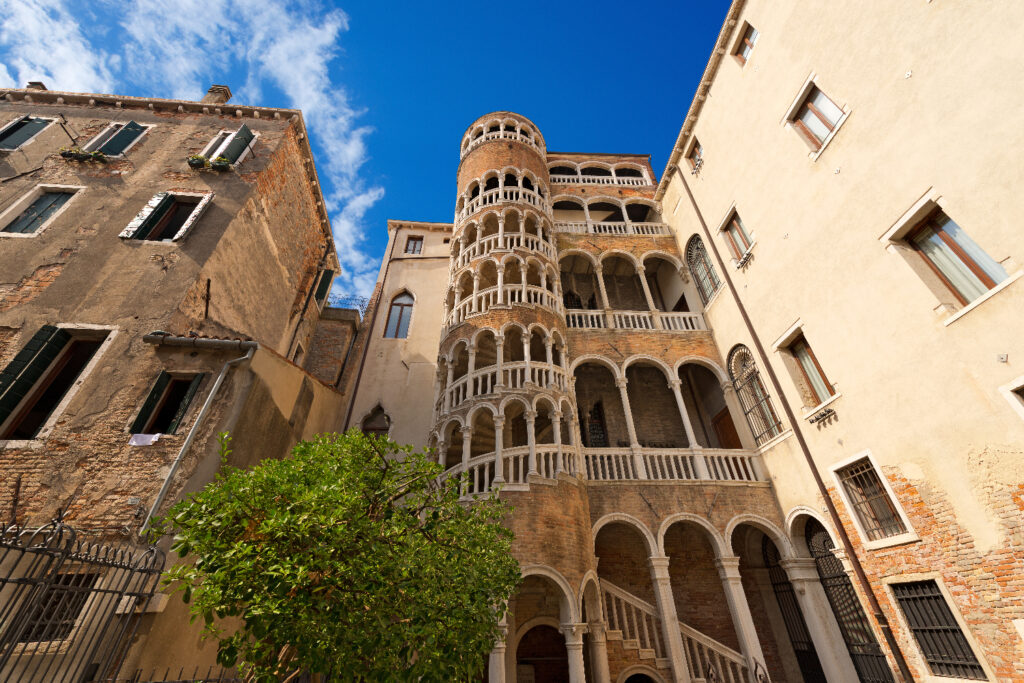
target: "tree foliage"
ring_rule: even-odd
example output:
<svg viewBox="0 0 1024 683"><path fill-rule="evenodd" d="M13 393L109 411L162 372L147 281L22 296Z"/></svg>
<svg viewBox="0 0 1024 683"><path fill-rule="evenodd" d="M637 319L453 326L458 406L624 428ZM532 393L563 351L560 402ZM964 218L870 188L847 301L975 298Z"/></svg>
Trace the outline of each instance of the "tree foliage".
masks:
<svg viewBox="0 0 1024 683"><path fill-rule="evenodd" d="M477 677L498 635L498 622L521 575L511 552L511 533L499 523L507 509L495 498L460 504L458 479L437 482L441 469L428 454L353 430L346 434L323 435L296 446L290 459L265 461L249 471L225 467L213 483L172 508L163 524L175 533L173 549L186 561L173 567L167 580L175 582L195 619L205 620L204 633L219 640L218 661L223 664L250 667L258 681L277 681L298 670L333 674L343 680L451 681Z"/></svg>

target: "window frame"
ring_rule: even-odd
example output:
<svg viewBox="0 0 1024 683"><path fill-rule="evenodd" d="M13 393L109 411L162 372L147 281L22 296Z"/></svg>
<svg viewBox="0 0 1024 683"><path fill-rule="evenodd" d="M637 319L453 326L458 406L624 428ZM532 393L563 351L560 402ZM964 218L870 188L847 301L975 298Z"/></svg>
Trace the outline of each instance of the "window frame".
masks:
<svg viewBox="0 0 1024 683"><path fill-rule="evenodd" d="M172 436L177 434L180 428L187 424L189 413L193 403L200 392L207 373L203 372L171 371L161 370L151 386L139 408L128 427L128 432L133 435L153 435ZM181 416L174 425L174 431L168 432L160 432L146 431L145 427L150 427L159 413L166 403L171 381L190 379L191 383L183 398L184 409L179 408ZM135 431L135 427L147 409L147 404L154 400L142 427L145 431ZM153 395L160 383L166 376L167 382L161 390L160 396L153 400Z"/></svg>
<svg viewBox="0 0 1024 683"><path fill-rule="evenodd" d="M703 165L703 146L696 136L691 136L690 143L686 153L686 159L690 166L691 174L695 174L701 170Z"/></svg>
<svg viewBox="0 0 1024 683"><path fill-rule="evenodd" d="M714 265L709 256L707 250L700 235L694 234L687 241L683 256L695 287L702 302L702 308L706 311L708 307L716 298L718 293L724 288L722 280L715 270ZM702 263L705 267L709 277L708 281L714 287L705 300L705 294L701 286L698 274L694 272L690 264L689 253L693 244L698 244L702 253Z"/></svg>
<svg viewBox="0 0 1024 683"><path fill-rule="evenodd" d="M202 216L216 195L211 191L164 191L156 194L148 201L146 205L128 224L117 236L123 240L156 244L171 244L182 241L189 233ZM170 239L160 240L152 240L135 237L149 218L167 196L174 197L200 197L195 207L178 231Z"/></svg>
<svg viewBox="0 0 1024 683"><path fill-rule="evenodd" d="M808 156L813 161L817 160L834 138L851 113L850 107L838 102L827 94L825 90L818 85L816 73L812 72L807 78L781 120L782 126L794 129L809 148ZM815 89L817 90L837 108L842 114L834 125L830 125L829 133L821 141L806 129L806 125L799 122L798 118L803 107Z"/></svg>
<svg viewBox="0 0 1024 683"><path fill-rule="evenodd" d="M732 53L742 67L747 64L759 38L760 33L753 25L746 21L744 21L738 34L739 38L735 42ZM746 56L742 54L744 46L749 47L749 52ZM752 40L747 38L750 31L754 34Z"/></svg>
<svg viewBox="0 0 1024 683"><path fill-rule="evenodd" d="M227 128L223 128L218 131L213 138L203 149L200 154L211 161L215 159L230 145L234 138L241 129L242 125L233 131ZM253 147L260 136L260 133L249 128L253 135L252 139L243 149L237 160L231 162L234 167L241 164L250 153ZM224 137L221 143L217 144L218 139L223 135Z"/></svg>
<svg viewBox="0 0 1024 683"><path fill-rule="evenodd" d="M388 314L385 319L385 323L381 338L386 339L404 340L409 338L409 334L411 330L411 323L416 301L415 296L407 290L402 290L389 299ZM388 335L394 310L396 306L400 307L398 322L395 327L396 336ZM408 314L409 318L406 327L406 336L397 336L397 333L401 327L402 317L405 311L404 309L408 309ZM396 303L396 300L403 295L407 295L414 300L408 304L400 303Z"/></svg>
<svg viewBox="0 0 1024 683"><path fill-rule="evenodd" d="M726 365L730 379L757 447L760 448L782 435L785 431L782 421L772 402L770 394L762 379L753 354L745 344L736 344L729 352ZM749 357L750 370L744 374L737 372L737 358L744 353ZM769 428L759 434L755 428L753 414ZM744 401L745 395L750 400Z"/></svg>
<svg viewBox="0 0 1024 683"><path fill-rule="evenodd" d="M792 356L799 371L805 389L817 402L811 410L816 410L836 397L838 393L821 366L813 350L801 329L786 343L785 348ZM825 397L820 396L805 368L795 347L802 344L806 350L807 354L822 382L830 393Z"/></svg>
<svg viewBox="0 0 1024 683"><path fill-rule="evenodd" d="M106 134L117 125L123 127L130 123L135 123L143 128L139 135L128 144L121 153L115 155L103 154L109 159L120 159L125 157L129 151L141 141L156 124L150 124L142 123L131 119L128 121L112 121L88 141L82 148L83 151L95 151L100 147L108 142L110 138L117 134L115 130L107 139L103 139ZM102 143L98 141L102 139Z"/></svg>
<svg viewBox="0 0 1024 683"><path fill-rule="evenodd" d="M30 648L36 648L41 644L47 644L47 651L52 654L62 654L79 635L81 629L95 602L97 596L105 587L106 573L101 571L88 571L98 569L79 562L71 562L61 567L55 576L89 576L93 578L73 619L65 636L61 638L50 638L39 640L27 640L19 638L15 645L14 651L16 655L23 653ZM30 604L22 604L14 615L16 624L22 617L21 610L39 606L39 602ZM66 601L61 599L62 593L74 595L74 591L57 591L58 608ZM54 582L48 582L45 588L47 592L52 589ZM82 585L71 583L72 587L78 588ZM37 616L35 613L25 616Z"/></svg>
<svg viewBox="0 0 1024 683"><path fill-rule="evenodd" d="M58 323L53 326L66 331L73 337L101 339L100 345L80 372L72 385L53 409L36 434L32 439L0 439L0 448L17 448L41 446L50 435L56 424L96 367L119 333L119 328L115 326L73 323ZM33 395L29 393L14 407L0 425L0 431L6 429L14 418L18 416ZM58 359L54 358L42 376L32 384L32 393L38 388L39 383L51 375ZM19 353L32 338L35 333L25 339Z"/></svg>
<svg viewBox="0 0 1024 683"><path fill-rule="evenodd" d="M999 392L1009 402L1013 410L1024 420L1024 374L997 388Z"/></svg>
<svg viewBox="0 0 1024 683"><path fill-rule="evenodd" d="M0 238L34 238L43 233L68 207L86 188L82 186L62 185L47 183L42 183L35 186L0 214L0 227ZM11 224L41 196L51 192L69 192L73 195L42 223L37 230L31 233L22 233L6 232L4 229Z"/></svg>
<svg viewBox="0 0 1024 683"><path fill-rule="evenodd" d="M731 208L725 220L719 227L719 232L724 238L733 254L733 263L738 268L745 264L756 242L755 238L747 229L735 208ZM742 246L736 239L742 241Z"/></svg>
<svg viewBox="0 0 1024 683"><path fill-rule="evenodd" d="M0 127L0 145L2 145L2 139L5 132L24 119L37 119L47 121L47 125L42 128L16 147L10 148L0 146L0 153L17 151L32 142L37 137L49 128L57 119L53 117L39 116L28 114L24 114L16 117L12 120Z"/></svg>
<svg viewBox="0 0 1024 683"><path fill-rule="evenodd" d="M920 541L920 537L911 522L901 502L894 492L888 479L871 450L866 449L848 458L844 459L829 466L838 493L857 532L865 550L873 550ZM872 540L865 529L855 506L848 493L840 472L864 459L868 460L882 485L890 503L906 530L900 534Z"/></svg>
<svg viewBox="0 0 1024 683"><path fill-rule="evenodd" d="M424 237L421 235L410 235L406 237L406 242L403 253L406 255L422 255L424 243ZM416 251L410 251L410 247L416 245Z"/></svg>
<svg viewBox="0 0 1024 683"><path fill-rule="evenodd" d="M909 652L917 661L919 668L926 674L922 677L923 683L975 683L980 680L985 681L996 681L995 676L985 657L985 652L968 626L958 606L939 572L921 572L883 577L881 581L886 595L890 600L899 625L914 646ZM911 628L893 587L896 584L914 583L928 581L934 582L953 618L967 642L986 677L982 679L971 679L933 674L916 637Z"/></svg>
<svg viewBox="0 0 1024 683"><path fill-rule="evenodd" d="M333 280L335 276L335 270L327 268L319 271L313 291L313 298L320 311L326 306L330 296L330 291L333 286ZM325 282L328 284L325 288Z"/></svg>

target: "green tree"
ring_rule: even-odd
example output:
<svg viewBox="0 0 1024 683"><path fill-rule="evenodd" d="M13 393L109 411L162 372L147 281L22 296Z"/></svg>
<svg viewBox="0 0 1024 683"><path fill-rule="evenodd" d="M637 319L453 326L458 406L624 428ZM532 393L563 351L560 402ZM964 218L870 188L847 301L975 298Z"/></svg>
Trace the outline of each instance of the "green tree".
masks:
<svg viewBox="0 0 1024 683"><path fill-rule="evenodd" d="M511 554L511 532L499 523L508 508L494 498L460 504L458 479L437 482L442 468L426 453L351 429L346 435L323 435L296 446L290 459L266 461L247 471L225 466L215 482L171 508L163 527L176 533L172 549L186 561L171 568L167 580L176 584L195 619L204 619L206 635L218 639L218 662L248 667L258 681L279 681L300 670L333 674L344 680L453 681L477 677L498 634L498 623L520 578L519 566ZM222 454L227 457L227 437L222 435Z"/></svg>

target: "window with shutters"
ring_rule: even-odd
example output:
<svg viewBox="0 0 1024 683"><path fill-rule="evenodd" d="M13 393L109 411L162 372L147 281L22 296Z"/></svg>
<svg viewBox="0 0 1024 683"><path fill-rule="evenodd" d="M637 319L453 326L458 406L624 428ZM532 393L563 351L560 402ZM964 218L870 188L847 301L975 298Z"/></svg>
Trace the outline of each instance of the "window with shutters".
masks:
<svg viewBox="0 0 1024 683"><path fill-rule="evenodd" d="M364 419L361 424L361 430L364 434L387 438L389 434L391 425L391 419L379 403Z"/></svg>
<svg viewBox="0 0 1024 683"><path fill-rule="evenodd" d="M891 583L890 587L906 624L909 628L927 665L933 676L973 680L990 680L984 668L979 661L959 620L953 612L943 591L934 579L908 582Z"/></svg>
<svg viewBox="0 0 1024 683"><path fill-rule="evenodd" d="M422 253L423 241L423 236L411 236L407 238L404 253L417 255Z"/></svg>
<svg viewBox="0 0 1024 683"><path fill-rule="evenodd" d="M201 155L211 160L222 158L231 164L235 165L241 162L249 153L258 135L243 124L238 130L234 131L223 130L218 133L203 151Z"/></svg>
<svg viewBox="0 0 1024 683"><path fill-rule="evenodd" d="M64 209L72 198L83 188L67 186L40 185L16 202L0 216L0 235L4 236L31 237L41 233Z"/></svg>
<svg viewBox="0 0 1024 683"><path fill-rule="evenodd" d="M26 144L54 121L53 119L28 116L21 116L0 129L0 151L13 151Z"/></svg>
<svg viewBox="0 0 1024 683"><path fill-rule="evenodd" d="M394 298L390 307L384 335L385 338L407 338L413 309L414 299L408 292L404 292Z"/></svg>
<svg viewBox="0 0 1024 683"><path fill-rule="evenodd" d="M205 374L181 374L162 371L155 382L131 428L132 434L175 434L182 423L189 407L197 393Z"/></svg>
<svg viewBox="0 0 1024 683"><path fill-rule="evenodd" d="M108 157L118 157L123 155L136 144L151 126L131 121L127 122L116 122L109 125L84 146L83 150L93 152L98 151Z"/></svg>
<svg viewBox="0 0 1024 683"><path fill-rule="evenodd" d="M689 152L686 157L693 173L697 172L702 168L703 160L703 148L699 141L694 136Z"/></svg>
<svg viewBox="0 0 1024 683"><path fill-rule="evenodd" d="M154 196L140 212L119 235L123 239L158 241L177 241L183 238L203 213L213 197L213 193L181 193L163 192Z"/></svg>
<svg viewBox="0 0 1024 683"><path fill-rule="evenodd" d="M832 471L839 484L838 491L845 504L851 511L853 520L868 550L917 540L918 536L911 528L910 523L890 486L868 452L863 452L852 459L833 465Z"/></svg>
<svg viewBox="0 0 1024 683"><path fill-rule="evenodd" d="M83 373L107 338L108 330L62 328L46 324L39 330L0 373L0 440L25 440L39 438L51 419L56 415L69 392Z"/></svg>
<svg viewBox="0 0 1024 683"><path fill-rule="evenodd" d="M329 269L321 271L314 295L314 299L318 305L322 305L327 300L333 281L334 271Z"/></svg>
<svg viewBox="0 0 1024 683"><path fill-rule="evenodd" d="M713 296L717 292L721 285L719 278L711 262L701 239L698 235L694 235L687 244L686 253L687 264L692 275L703 304L707 305Z"/></svg>

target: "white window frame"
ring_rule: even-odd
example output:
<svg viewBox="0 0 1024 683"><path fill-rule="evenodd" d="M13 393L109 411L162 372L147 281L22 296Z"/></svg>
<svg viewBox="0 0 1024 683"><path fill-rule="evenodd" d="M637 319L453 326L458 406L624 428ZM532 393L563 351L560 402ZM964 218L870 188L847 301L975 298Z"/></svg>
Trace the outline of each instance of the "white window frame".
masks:
<svg viewBox="0 0 1024 683"><path fill-rule="evenodd" d="M804 336L804 322L799 318L772 344L772 349L779 354L786 353L793 357L794 362L799 363L788 347L799 337ZM835 393L824 401L812 407L805 409L802 415L803 420L808 420L823 409L841 398L842 394L837 387L837 383L826 377L828 383ZM803 391L794 377L793 382L799 396ZM792 370L789 375L793 375ZM817 359L817 353L814 358Z"/></svg>
<svg viewBox="0 0 1024 683"><path fill-rule="evenodd" d="M67 330L104 331L107 333L105 338L90 360L85 366L72 386L54 409L50 416L33 439L14 439L0 440L0 448L10 449L17 448L42 449L47 439L69 404L77 394L83 384L94 370L117 336L120 328L115 326L69 323L57 323L55 327ZM0 429L10 422L24 404L24 398L4 423L0 425ZM79 336L87 337L91 335L87 333Z"/></svg>
<svg viewBox="0 0 1024 683"><path fill-rule="evenodd" d="M115 121L110 123L99 132L88 142L82 148L83 151L92 151L99 146L98 141L101 140L106 133L116 126L124 126L131 121ZM111 159L119 159L125 157L130 150L143 139L156 124L147 124L134 121L144 129L119 155L105 155Z"/></svg>
<svg viewBox="0 0 1024 683"><path fill-rule="evenodd" d="M834 138L849 116L852 110L847 103L840 104L829 95L827 90L820 87L817 83L817 74L812 71L800 88L780 122L782 126L791 130L793 134L798 136L801 141L806 143L805 136L793 125L793 121L813 88L817 88L843 112L842 116L838 119L833 128L821 143L819 149L808 151L808 158L813 162L817 160Z"/></svg>
<svg viewBox="0 0 1024 683"><path fill-rule="evenodd" d="M32 142L37 137L49 128L58 119L51 117L43 116L39 116L31 114L25 114L17 116L6 124L0 127L0 137L6 131L17 123L25 118L31 118L49 121L48 126L45 126L32 136L15 148L4 148L0 147L0 153L7 152L12 152L18 150Z"/></svg>
<svg viewBox="0 0 1024 683"><path fill-rule="evenodd" d="M955 677L939 676L932 674L906 619L892 586L898 584L930 580L935 582L957 624L990 682L997 680L985 657L985 651L973 635L939 572L922 572L887 576L880 580L907 641L913 645L912 653L921 672L925 672L922 679L923 683L978 683L978 679L967 679Z"/></svg>
<svg viewBox="0 0 1024 683"><path fill-rule="evenodd" d="M165 191L157 194L147 202L146 206L139 212L119 235L120 238L132 241L155 243L174 243L183 240L201 217L215 196L214 192ZM177 233L169 240L153 240L137 239L132 236L151 214L164 198L169 195L175 197L199 197L200 201L196 205L192 212Z"/></svg>
<svg viewBox="0 0 1024 683"><path fill-rule="evenodd" d="M86 188L82 186L61 185L44 183L36 186L13 204L0 215L0 238L34 238L43 233L68 207ZM26 209L41 196L51 191L58 192L72 192L72 197L43 223L40 225L39 229L32 233L17 233L3 232L2 230L17 218Z"/></svg>
<svg viewBox="0 0 1024 683"><path fill-rule="evenodd" d="M870 450L865 450L859 453L829 466L829 470L834 478L837 490L841 498L866 550L872 550L921 541L904 509L874 455ZM849 497L839 471L860 460L867 458L882 484L889 499L906 530L904 533L893 536L875 540L870 540Z"/></svg>
<svg viewBox="0 0 1024 683"><path fill-rule="evenodd" d="M200 153L203 156L212 161L218 157L231 142L241 126L233 130L225 128L218 131L213 138ZM252 131L254 136L251 142L245 147L237 160L232 164L236 166L242 163L249 154L252 148L260 136L260 132ZM225 136L222 141L218 146L217 142L223 134Z"/></svg>
<svg viewBox="0 0 1024 683"><path fill-rule="evenodd" d="M738 33L733 41L730 49L730 53L740 64L740 68L745 68L747 63L750 61L750 57L745 58L740 55L740 51L743 40L748 28L752 28L757 34L751 49L751 57L760 38L760 31L753 27L748 20L743 20L740 24Z"/></svg>
<svg viewBox="0 0 1024 683"><path fill-rule="evenodd" d="M406 243L403 252L403 256L423 256L423 250L425 246L425 242L424 235L416 234L406 235ZM414 239L419 241L419 252L412 252L408 251L410 240L414 240Z"/></svg>

